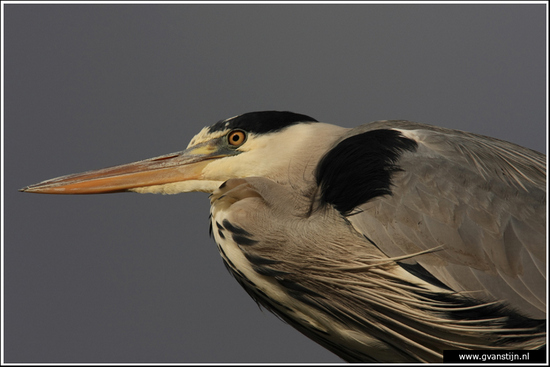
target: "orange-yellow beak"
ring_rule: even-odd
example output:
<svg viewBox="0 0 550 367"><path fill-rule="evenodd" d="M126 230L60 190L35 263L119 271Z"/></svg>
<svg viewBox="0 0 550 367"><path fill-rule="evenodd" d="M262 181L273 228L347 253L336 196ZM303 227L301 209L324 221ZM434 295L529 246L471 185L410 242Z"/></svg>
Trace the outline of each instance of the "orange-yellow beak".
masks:
<svg viewBox="0 0 550 367"><path fill-rule="evenodd" d="M26 192L48 194L91 194L120 192L150 186L167 184L177 182L203 179L203 169L214 159L220 158L235 153L224 149L219 149L217 139L193 146L184 151L165 155L128 164L75 174L59 177L28 186L19 191Z"/></svg>

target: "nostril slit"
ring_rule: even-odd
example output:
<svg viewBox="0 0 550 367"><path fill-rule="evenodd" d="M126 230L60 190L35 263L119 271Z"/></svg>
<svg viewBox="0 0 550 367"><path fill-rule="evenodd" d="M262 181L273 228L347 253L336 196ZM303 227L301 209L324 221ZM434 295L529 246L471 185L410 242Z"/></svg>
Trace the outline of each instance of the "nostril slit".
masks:
<svg viewBox="0 0 550 367"><path fill-rule="evenodd" d="M151 160L154 161L160 161L170 159L178 156L178 154L173 154L175 155L166 156L153 159Z"/></svg>

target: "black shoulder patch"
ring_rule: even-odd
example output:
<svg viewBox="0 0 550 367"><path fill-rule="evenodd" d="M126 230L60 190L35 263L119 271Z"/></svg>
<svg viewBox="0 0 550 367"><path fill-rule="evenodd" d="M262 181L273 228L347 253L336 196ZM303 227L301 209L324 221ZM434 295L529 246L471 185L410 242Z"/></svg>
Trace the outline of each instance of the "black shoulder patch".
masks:
<svg viewBox="0 0 550 367"><path fill-rule="evenodd" d="M286 127L300 123L309 123L318 122L317 120L305 115L283 111L261 111L257 112L250 112L230 119L222 120L209 127L209 133L226 130L241 129L248 132L259 134L263 134L278 131Z"/></svg>
<svg viewBox="0 0 550 367"><path fill-rule="evenodd" d="M347 138L339 143L324 156L316 168L316 181L321 190L321 200L323 204L331 204L344 215L348 215L358 206L367 202L375 197L391 194L391 182L392 174L400 170L396 163L402 152L406 150L415 151L417 146L416 142L403 136L400 132L388 129L381 129L367 132Z"/></svg>

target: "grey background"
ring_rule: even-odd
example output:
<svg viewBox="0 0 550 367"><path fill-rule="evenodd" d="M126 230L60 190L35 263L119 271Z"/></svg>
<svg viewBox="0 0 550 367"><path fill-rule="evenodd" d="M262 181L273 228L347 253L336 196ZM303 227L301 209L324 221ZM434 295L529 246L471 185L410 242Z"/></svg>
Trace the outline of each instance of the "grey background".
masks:
<svg viewBox="0 0 550 367"><path fill-rule="evenodd" d="M197 131L219 120L249 111L275 109L309 114L319 120L350 127L378 119L406 119L485 134L546 152L545 5L75 5L5 5L5 362L336 362L340 360L256 305L225 270L208 232L209 203L206 194L196 193L171 196L126 194L87 196L53 196L18 193L18 188L61 175L115 165L182 150Z"/></svg>

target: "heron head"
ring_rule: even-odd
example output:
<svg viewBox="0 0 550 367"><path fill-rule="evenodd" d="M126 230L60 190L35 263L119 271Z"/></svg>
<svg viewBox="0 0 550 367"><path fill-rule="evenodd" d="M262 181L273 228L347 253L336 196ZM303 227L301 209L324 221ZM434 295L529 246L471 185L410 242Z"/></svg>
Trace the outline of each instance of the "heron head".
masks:
<svg viewBox="0 0 550 367"><path fill-rule="evenodd" d="M257 177L269 178L279 182L287 181L294 171L313 171L313 167L318 161L324 145L330 144L341 135L335 132L344 129L333 125L323 124L308 116L288 112L265 111L249 113L224 120L203 129L193 138L185 150L127 164L60 177L29 186L20 191L50 194L88 194L130 191L142 193L154 193L173 194L183 192L199 191L211 193L225 181L232 178ZM319 136L319 129L324 132Z"/></svg>

